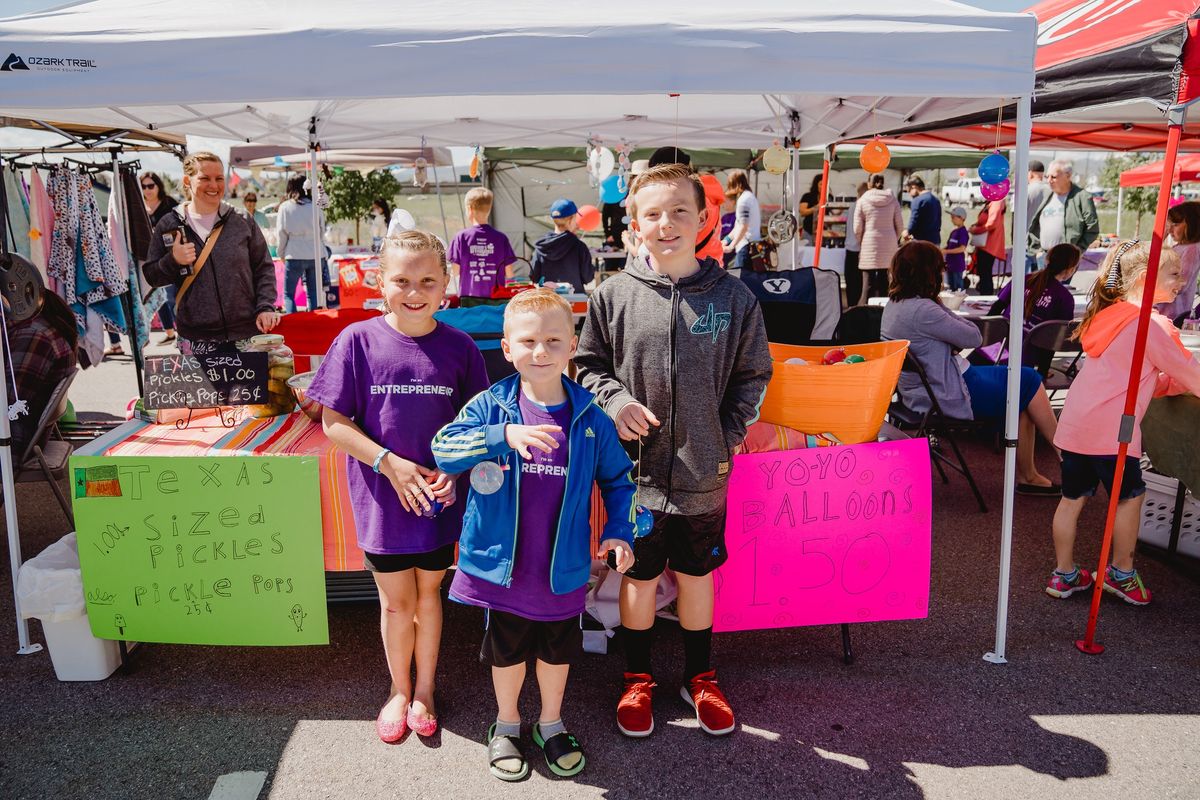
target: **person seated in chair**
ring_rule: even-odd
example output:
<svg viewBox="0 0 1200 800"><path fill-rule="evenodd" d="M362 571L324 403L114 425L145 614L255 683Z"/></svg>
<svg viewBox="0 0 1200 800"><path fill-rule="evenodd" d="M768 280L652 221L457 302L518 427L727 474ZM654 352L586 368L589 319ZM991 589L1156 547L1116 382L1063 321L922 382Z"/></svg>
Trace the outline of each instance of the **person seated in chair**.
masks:
<svg viewBox="0 0 1200 800"><path fill-rule="evenodd" d="M13 321L7 297L4 301L10 360L15 386L9 376L5 375L10 405L21 400L28 410L11 423L13 461L18 465L37 431L39 422L57 385L77 368L76 348L78 336L74 315L64 301L53 292L42 290L41 308L31 317L22 321Z"/></svg>
<svg viewBox="0 0 1200 800"><path fill-rule="evenodd" d="M948 310L939 300L944 262L940 248L928 242L912 241L901 247L893 257L889 272L889 301L883 312L881 330L884 340L910 340L909 354L919 362L927 376L930 388L944 416L955 419L1003 421L1007 387L1007 366L970 366L957 353L962 349L978 347L982 342L981 330L971 321ZM1058 425L1039 374L1033 368L1022 367L1020 383L1020 418L1017 450L1018 494L1058 496L1062 489L1038 471L1033 456L1038 431L1051 443ZM926 413L932 405L918 375L906 372L900 375L898 390L905 407L917 413Z"/></svg>

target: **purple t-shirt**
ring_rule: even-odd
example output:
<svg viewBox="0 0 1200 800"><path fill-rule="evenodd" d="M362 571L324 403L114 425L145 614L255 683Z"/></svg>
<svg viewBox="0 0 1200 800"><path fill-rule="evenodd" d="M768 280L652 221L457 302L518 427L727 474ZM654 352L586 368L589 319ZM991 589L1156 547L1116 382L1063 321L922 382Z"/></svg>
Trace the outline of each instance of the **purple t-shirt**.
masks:
<svg viewBox="0 0 1200 800"><path fill-rule="evenodd" d="M572 414L569 402L549 408L530 401L522 392L519 403L523 425L558 425L562 431L553 435L560 445L551 454L531 448L532 460L521 462L517 539L511 586L505 587L473 577L460 570L456 572L449 591L454 600L512 613L531 620L552 621L568 619L583 613L587 589L586 585L568 594L553 594L550 584L551 560L565 488L568 459L567 440Z"/></svg>
<svg viewBox="0 0 1200 800"><path fill-rule="evenodd" d="M441 322L430 334L413 339L394 330L382 316L350 325L335 339L308 391L309 397L353 420L366 435L401 457L434 469L431 442L440 428L453 420L461 408L478 393L488 388L489 382L481 353L468 335ZM465 478L457 486L457 502L432 520L404 510L388 478L374 472L372 466L347 456L349 485L359 547L370 554L399 554L428 552L454 542L460 534L467 489Z"/></svg>
<svg viewBox="0 0 1200 800"><path fill-rule="evenodd" d="M1036 302L1031 315L1024 319L1023 327L1026 333L1036 325L1046 321L1057 320L1069 321L1074 319L1075 301L1070 289L1060 281L1052 278ZM1006 318L1011 317L1011 282L1001 289L992 310L997 311ZM1027 345L1023 350L1022 365L1037 367L1039 360L1045 352Z"/></svg>
<svg viewBox="0 0 1200 800"><path fill-rule="evenodd" d="M505 286L505 267L514 261L515 257L508 239L504 234L487 224L472 226L461 231L453 239L447 252L447 260L460 266L460 296L481 297L491 298L493 289Z"/></svg>
<svg viewBox="0 0 1200 800"><path fill-rule="evenodd" d="M947 240L946 249L965 247L969 241L969 231L961 226L953 228ZM966 268L965 252L945 254L946 271L951 272L964 272Z"/></svg>

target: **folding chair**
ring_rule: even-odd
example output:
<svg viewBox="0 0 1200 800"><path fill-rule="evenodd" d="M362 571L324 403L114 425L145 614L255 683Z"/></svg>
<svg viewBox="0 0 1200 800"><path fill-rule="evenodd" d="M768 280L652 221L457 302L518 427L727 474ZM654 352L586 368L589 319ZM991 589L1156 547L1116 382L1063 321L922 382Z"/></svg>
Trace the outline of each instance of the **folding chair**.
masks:
<svg viewBox="0 0 1200 800"><path fill-rule="evenodd" d="M908 353L901 371L917 375L930 403L930 409L924 412L917 412L908 408L899 400L892 403L888 412L889 421L899 429L912 432L913 437L930 437L931 460L942 479L943 483L950 483L943 464L957 471L965 477L982 513L987 513L987 506L955 439L955 434L990 432L991 422L958 419L946 416L942 411L929 383L927 375L918 359ZM947 457L935 444L935 440L947 442L953 452L954 461Z"/></svg>
<svg viewBox="0 0 1200 800"><path fill-rule="evenodd" d="M1054 392L1069 389L1079 371L1083 354L1081 342L1070 339L1078 323L1074 321L1056 320L1049 320L1036 325L1025 334L1025 345L1037 351L1037 363L1036 368L1043 378L1044 385L1051 398ZM1072 354L1063 359L1055 360L1058 353Z"/></svg>
<svg viewBox="0 0 1200 800"><path fill-rule="evenodd" d="M56 422L66 410L68 389L78 373L77 368L62 379L54 389L41 416L35 433L17 465L15 479L17 483L46 481L54 493L72 528L75 524L71 506L58 482L66 475L69 458L74 447L59 436L51 438L52 433L57 434Z"/></svg>
<svg viewBox="0 0 1200 800"><path fill-rule="evenodd" d="M837 329L836 339L839 344L860 344L881 341L881 325L884 306L861 305L849 308L843 313Z"/></svg>
<svg viewBox="0 0 1200 800"><path fill-rule="evenodd" d="M975 317L967 317L980 328L982 339L981 346L991 345L1008 337L1009 319L1001 315L984 315Z"/></svg>

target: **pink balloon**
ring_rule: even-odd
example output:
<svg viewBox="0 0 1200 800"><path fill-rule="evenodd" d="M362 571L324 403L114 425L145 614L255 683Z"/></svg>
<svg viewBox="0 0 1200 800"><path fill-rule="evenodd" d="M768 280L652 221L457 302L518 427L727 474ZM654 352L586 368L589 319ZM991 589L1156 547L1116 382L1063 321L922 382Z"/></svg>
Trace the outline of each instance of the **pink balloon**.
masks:
<svg viewBox="0 0 1200 800"><path fill-rule="evenodd" d="M1010 188L1010 182L1007 178L996 184L982 183L980 188L982 196L989 201L1000 200L1006 198Z"/></svg>

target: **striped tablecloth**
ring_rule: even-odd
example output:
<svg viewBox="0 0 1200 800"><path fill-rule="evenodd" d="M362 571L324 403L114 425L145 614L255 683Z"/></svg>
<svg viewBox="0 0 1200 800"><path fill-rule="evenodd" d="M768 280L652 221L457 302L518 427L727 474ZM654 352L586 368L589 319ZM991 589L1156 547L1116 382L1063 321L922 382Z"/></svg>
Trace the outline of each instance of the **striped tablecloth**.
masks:
<svg viewBox="0 0 1200 800"><path fill-rule="evenodd" d="M174 424L154 424L139 420L128 421L99 443L96 452L90 454L120 457L143 456L318 456L325 570L330 571L364 570L362 551L358 548L346 472L346 457L329 442L319 425L297 412L273 418L247 420L231 428L225 428L211 415L197 415L186 430L178 430ZM79 454L88 454L85 447Z"/></svg>

